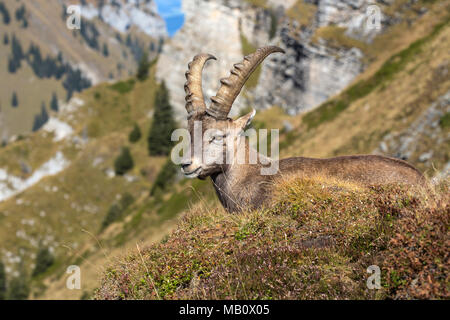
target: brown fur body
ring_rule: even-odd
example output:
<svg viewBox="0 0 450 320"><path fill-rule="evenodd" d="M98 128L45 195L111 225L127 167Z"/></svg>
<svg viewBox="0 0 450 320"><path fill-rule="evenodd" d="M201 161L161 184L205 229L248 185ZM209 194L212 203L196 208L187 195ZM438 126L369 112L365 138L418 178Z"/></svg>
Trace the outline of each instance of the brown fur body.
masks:
<svg viewBox="0 0 450 320"><path fill-rule="evenodd" d="M405 161L387 157L374 155L353 155L322 159L295 157L280 160L278 173L271 176L265 176L260 174L261 165L238 165L222 167L222 171L211 176L218 197L223 206L230 212L240 211L246 208L256 209L270 201L272 185L279 178L292 176L305 177L312 177L316 175L330 177L355 183L365 186L392 183L398 183L414 185L422 184L424 180L423 174Z"/></svg>

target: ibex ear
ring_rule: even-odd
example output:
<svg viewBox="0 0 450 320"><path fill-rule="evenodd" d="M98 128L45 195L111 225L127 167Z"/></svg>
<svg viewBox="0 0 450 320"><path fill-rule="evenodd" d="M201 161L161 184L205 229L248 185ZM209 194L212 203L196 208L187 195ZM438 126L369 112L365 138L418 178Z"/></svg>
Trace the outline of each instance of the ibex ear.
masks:
<svg viewBox="0 0 450 320"><path fill-rule="evenodd" d="M253 111L235 120L234 121L237 127L241 128L243 130L250 124L256 113L256 112L253 108Z"/></svg>

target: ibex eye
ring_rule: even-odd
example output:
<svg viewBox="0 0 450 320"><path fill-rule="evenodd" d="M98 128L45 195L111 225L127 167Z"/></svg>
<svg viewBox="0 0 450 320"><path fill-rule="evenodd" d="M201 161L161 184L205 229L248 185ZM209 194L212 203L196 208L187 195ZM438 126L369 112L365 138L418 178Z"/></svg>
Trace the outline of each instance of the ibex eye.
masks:
<svg viewBox="0 0 450 320"><path fill-rule="evenodd" d="M223 142L223 140L224 136L214 136L212 140L213 143L222 144Z"/></svg>

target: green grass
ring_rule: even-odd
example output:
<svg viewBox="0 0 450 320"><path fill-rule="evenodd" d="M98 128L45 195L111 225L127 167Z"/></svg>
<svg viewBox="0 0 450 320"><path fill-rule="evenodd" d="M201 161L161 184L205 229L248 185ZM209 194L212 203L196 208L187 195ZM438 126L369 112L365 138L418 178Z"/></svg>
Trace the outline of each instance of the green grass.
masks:
<svg viewBox="0 0 450 320"><path fill-rule="evenodd" d="M439 122L440 126L445 129L450 128L450 112L447 112L446 114L442 116Z"/></svg>
<svg viewBox="0 0 450 320"><path fill-rule="evenodd" d="M135 84L135 80L133 79L128 79L130 80L122 81L118 82L110 86L111 89L123 94L127 93L133 90Z"/></svg>
<svg viewBox="0 0 450 320"><path fill-rule="evenodd" d="M244 86L248 89L252 89L256 87L261 73L262 67L263 66L259 65L252 74L246 82ZM241 33L240 37L241 39L242 51L243 55L248 55L256 51L257 48L251 44L245 36Z"/></svg>
<svg viewBox="0 0 450 320"><path fill-rule="evenodd" d="M317 29L315 33L312 38L312 43L317 43L319 38L324 40L327 42L328 46L333 48L340 49L344 48L346 49L357 48L363 51L363 52L367 51L367 45L362 41L357 40L352 38L345 35L346 28L340 27L333 25L325 26Z"/></svg>
<svg viewBox="0 0 450 320"><path fill-rule="evenodd" d="M299 22L301 26L309 26L313 20L315 15L317 11L317 6L313 4L305 2L304 0L297 0L295 4L286 11L287 16L298 21Z"/></svg>
<svg viewBox="0 0 450 320"><path fill-rule="evenodd" d="M244 1L254 6L259 7L266 8L268 7L267 0L246 0Z"/></svg>
<svg viewBox="0 0 450 320"><path fill-rule="evenodd" d="M366 96L382 85L386 86L389 81L397 74L404 69L405 65L409 62L422 50L423 46L436 37L443 28L448 25L449 20L435 26L430 34L412 43L409 47L394 55L386 61L374 75L368 79L362 80L351 86L343 92L336 98L324 103L316 109L306 114L302 119L309 129L314 128L325 122L331 121L350 106L353 102Z"/></svg>

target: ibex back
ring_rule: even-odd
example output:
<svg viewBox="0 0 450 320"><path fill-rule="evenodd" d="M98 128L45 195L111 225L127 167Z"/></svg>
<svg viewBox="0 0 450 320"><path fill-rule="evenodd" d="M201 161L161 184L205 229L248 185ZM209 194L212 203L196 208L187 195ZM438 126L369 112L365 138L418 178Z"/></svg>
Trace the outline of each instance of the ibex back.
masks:
<svg viewBox="0 0 450 320"><path fill-rule="evenodd" d="M186 109L188 113L188 126L191 137L191 150L195 149L194 143L196 131L200 130L202 152L192 152L190 157L182 162L182 170L187 177L204 179L210 176L221 203L230 212L257 208L269 200L271 188L278 177L295 175L306 177L317 175L327 176L364 185L374 185L390 183L421 184L425 178L416 168L404 161L377 155L362 155L344 156L326 159L320 159L297 157L279 160L274 160L258 154L261 163L238 162L236 157L231 157L231 161L222 161L229 158L227 154L231 149L234 154L241 151L248 156L252 150L247 140L242 134L253 118L255 111L234 120L228 117L232 105L249 76L270 53L284 52L281 48L274 46L259 48L255 53L245 56L243 61L234 65L229 77L220 80L221 84L216 96L211 98L211 103L207 108L202 91L202 70L207 61L216 58L208 54L199 54L189 63L186 75L187 81L185 85L186 99ZM278 168L272 175L261 175L261 168L268 165Z"/></svg>

